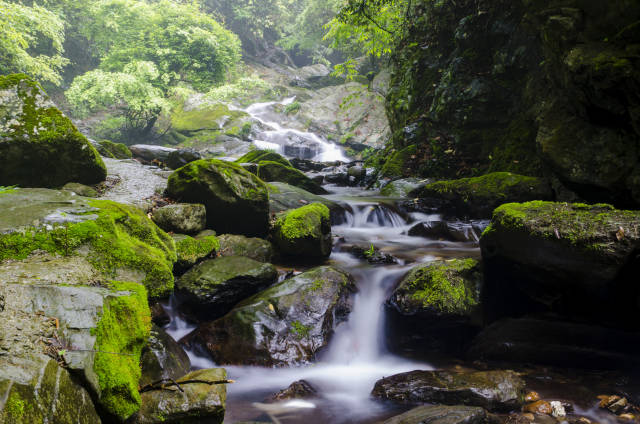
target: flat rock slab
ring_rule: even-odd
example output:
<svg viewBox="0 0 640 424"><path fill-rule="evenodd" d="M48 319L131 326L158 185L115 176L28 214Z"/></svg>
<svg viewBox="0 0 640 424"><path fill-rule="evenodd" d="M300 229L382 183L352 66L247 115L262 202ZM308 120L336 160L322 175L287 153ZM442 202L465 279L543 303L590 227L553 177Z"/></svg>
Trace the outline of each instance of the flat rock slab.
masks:
<svg viewBox="0 0 640 424"><path fill-rule="evenodd" d="M420 406L400 415L391 418L384 422L384 424L481 424L487 422L487 411L480 407L460 406L429 405L427 406Z"/></svg>

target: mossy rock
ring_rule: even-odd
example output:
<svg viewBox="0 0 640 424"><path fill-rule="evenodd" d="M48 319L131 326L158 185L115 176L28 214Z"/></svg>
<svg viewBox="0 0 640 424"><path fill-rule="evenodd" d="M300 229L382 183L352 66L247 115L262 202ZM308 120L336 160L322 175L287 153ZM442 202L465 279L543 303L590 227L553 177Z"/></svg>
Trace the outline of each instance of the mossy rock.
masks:
<svg viewBox="0 0 640 424"><path fill-rule="evenodd" d="M387 184L380 190L380 194L384 196L400 198L408 197L409 193L431 182L432 181L424 179L418 178L405 178L392 181Z"/></svg>
<svg viewBox="0 0 640 424"><path fill-rule="evenodd" d="M214 235L210 235L193 238L189 236L181 234L174 234L172 237L176 246L177 260L174 266L174 273L180 274L186 271L198 263L208 258L215 256L216 252L220 251L221 244L218 238Z"/></svg>
<svg viewBox="0 0 640 424"><path fill-rule="evenodd" d="M96 150L68 119L53 104L39 84L22 74L0 76L0 185L18 185L24 187L59 187L71 181L86 184L94 184L105 180L107 173L104 163Z"/></svg>
<svg viewBox="0 0 640 424"><path fill-rule="evenodd" d="M383 424L482 424L487 422L487 411L479 407L435 405L426 405L417 407L399 415L386 420Z"/></svg>
<svg viewBox="0 0 640 424"><path fill-rule="evenodd" d="M156 209L153 213L152 219L159 227L168 232L173 232L181 234L197 234L206 228L206 209L204 205L198 204L172 204Z"/></svg>
<svg viewBox="0 0 640 424"><path fill-rule="evenodd" d="M272 236L274 243L280 252L285 255L307 258L327 258L331 253L332 247L331 224L329 209L324 205L317 202L303 207L285 212L278 215L273 225Z"/></svg>
<svg viewBox="0 0 640 424"><path fill-rule="evenodd" d="M381 176L387 178L399 178L406 177L412 174L411 164L414 155L416 155L417 150L416 146L410 146L394 152L390 155L384 164L381 169Z"/></svg>
<svg viewBox="0 0 640 424"><path fill-rule="evenodd" d="M427 200L432 203L434 207L448 215L460 217L483 218L489 218L494 209L504 203L517 202L524 202L534 200L551 200L553 195L550 185L542 178L523 176L506 172L498 172L477 177L446 181L433 182L410 192L410 196Z"/></svg>
<svg viewBox="0 0 640 424"><path fill-rule="evenodd" d="M42 251L79 262L99 281L114 279L140 282L144 284L151 297L163 297L169 295L173 288L172 268L176 258L175 247L172 239L160 229L139 209L110 201L84 198L68 192L43 189L19 189L0 195L0 262L7 260L26 260L32 253Z"/></svg>
<svg viewBox="0 0 640 424"><path fill-rule="evenodd" d="M153 324L150 334L148 342L143 350L141 358L141 377L139 381L139 386L144 386L168 378L176 380L186 375L190 371L191 365L189 357L182 347L168 334L164 330Z"/></svg>
<svg viewBox="0 0 640 424"><path fill-rule="evenodd" d="M490 226L485 230L480 241L486 275L485 298L491 302L487 307L493 318L516 313L520 315L528 311L548 311L566 315L573 319L579 318L638 328L634 318L638 311L637 273L640 268L637 252L640 248L640 211L618 210L607 204L586 205L535 201L536 202L505 204L495 210Z"/></svg>
<svg viewBox="0 0 640 424"><path fill-rule="evenodd" d="M72 192L80 196L95 198L99 196L99 195L96 189L92 187L77 183L66 183L62 188L62 190Z"/></svg>
<svg viewBox="0 0 640 424"><path fill-rule="evenodd" d="M274 256L274 250L272 244L266 240L258 238L250 238L243 236L226 234L218 237L220 244L219 252L221 256L243 256L261 262L271 262Z"/></svg>
<svg viewBox="0 0 640 424"><path fill-rule="evenodd" d="M194 106L181 105L173 109L167 117L163 117L159 120L159 124L171 128L163 137L164 142L175 145L180 144L185 146L192 145L210 145L215 143L217 135L227 132L233 132L233 128L240 128L249 115L244 112L236 110L230 110L226 105L219 103Z"/></svg>
<svg viewBox="0 0 640 424"><path fill-rule="evenodd" d="M196 343L205 346L216 362L222 364L234 364L266 366L288 366L313 362L316 353L327 345L334 328L346 319L352 307L352 294L356 290L352 278L343 271L324 266L312 269L275 285L241 302L224 317L202 326L186 339L187 344Z"/></svg>
<svg viewBox="0 0 640 424"><path fill-rule="evenodd" d="M166 193L171 197L183 202L204 204L207 211L207 227L222 233L242 234L249 236L263 236L268 232L269 222L269 197L266 185L259 178L233 163L211 159L192 162L174 172L169 178Z"/></svg>
<svg viewBox="0 0 640 424"><path fill-rule="evenodd" d="M315 195L301 188L293 186L289 184L278 182L272 182L267 185L269 192L270 213L274 214L293 209L312 203L322 203L330 209L332 220L339 220L344 216L345 210L341 205L336 202L321 196Z"/></svg>
<svg viewBox="0 0 640 424"><path fill-rule="evenodd" d="M258 177L267 182L283 182L303 189L314 194L325 194L328 192L317 183L298 170L290 166L286 166L278 162L270 161L259 161L257 172Z"/></svg>
<svg viewBox="0 0 640 424"><path fill-rule="evenodd" d="M103 156L108 158L119 159L132 159L132 153L126 145L122 143L115 143L108 140L102 140L97 142L95 146L98 152Z"/></svg>
<svg viewBox="0 0 640 424"><path fill-rule="evenodd" d="M275 152L269 151L268 150L254 149L249 152L238 159L235 162L240 164L245 163L253 163L258 164L259 162L266 161L277 162L287 167L291 167L292 165L285 157Z"/></svg>
<svg viewBox="0 0 640 424"><path fill-rule="evenodd" d="M259 292L276 282L278 275L276 268L270 264L255 261L249 258L240 256L226 256L204 261L191 269L178 280L177 285L178 294L191 313L198 315L201 319L212 319L222 316L240 301Z"/></svg>

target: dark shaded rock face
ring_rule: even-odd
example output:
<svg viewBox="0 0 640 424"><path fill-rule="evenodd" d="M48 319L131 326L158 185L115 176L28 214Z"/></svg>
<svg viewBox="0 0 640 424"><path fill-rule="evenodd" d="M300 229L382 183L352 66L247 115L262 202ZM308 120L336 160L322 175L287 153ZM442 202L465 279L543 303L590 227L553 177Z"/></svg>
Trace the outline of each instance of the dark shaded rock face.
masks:
<svg viewBox="0 0 640 424"><path fill-rule="evenodd" d="M269 241L258 238L249 238L244 236L225 234L218 237L220 246L219 252L220 256L244 256L259 262L271 262L274 255L274 251L273 247Z"/></svg>
<svg viewBox="0 0 640 424"><path fill-rule="evenodd" d="M313 269L276 285L240 303L224 317L213 322L203 325L183 341L188 344L197 344L205 348L217 363L269 366L284 366L310 362L318 350L326 346L333 331L334 326L345 320L352 307L351 294L356 290L352 279L347 273L325 266Z"/></svg>
<svg viewBox="0 0 640 424"><path fill-rule="evenodd" d="M153 325L149 338L147 346L143 349L141 360L142 374L138 385L142 386L156 382L160 380L169 378L176 380L189 372L190 368L190 361L187 355L178 343L171 338L165 331Z"/></svg>
<svg viewBox="0 0 640 424"><path fill-rule="evenodd" d="M480 407L458 406L432 405L416 407L405 413L385 421L384 424L481 424L487 422L487 411Z"/></svg>
<svg viewBox="0 0 640 424"><path fill-rule="evenodd" d="M204 261L191 269L177 281L176 286L180 297L187 306L189 311L205 319L213 319L221 316L228 312L235 304L276 282L277 278L277 271L273 265L255 261L246 257L236 256L228 256Z"/></svg>
<svg viewBox="0 0 640 424"><path fill-rule="evenodd" d="M175 170L189 163L202 159L202 155L198 151L191 149L180 149L175 151L170 152L166 159L166 163L168 167Z"/></svg>
<svg viewBox="0 0 640 424"><path fill-rule="evenodd" d="M521 404L524 394L525 383L514 371L487 371L458 373L447 371L422 371L418 370L399 374L379 380L372 391L373 396L394 401L416 403L441 403L447 405L458 405L479 406L492 411L507 411L518 408Z"/></svg>
<svg viewBox="0 0 640 424"><path fill-rule="evenodd" d="M305 380L300 380L293 383L288 387L284 389L273 395L272 400L278 401L292 399L301 399L310 398L314 397L318 395L317 391L310 383Z"/></svg>
<svg viewBox="0 0 640 424"><path fill-rule="evenodd" d="M640 270L640 234L639 230L640 212L617 210L608 205L592 205L543 202L532 202L521 204L508 204L496 209L491 224L482 236L481 247L485 270L485 309L490 320L505 316L520 316L529 312L553 312L571 319L585 320L603 325L638 329L638 303L640 288L637 283Z"/></svg>
<svg viewBox="0 0 640 424"><path fill-rule="evenodd" d="M468 175L475 169L482 172L509 171L529 175L547 173L586 200L611 202L621 207L640 204L640 116L637 112L639 105L640 60L637 22L640 18L640 4L632 0L605 3L591 0L494 1L479 3L475 0L441 2L415 1L411 24L401 48L394 55L387 109L393 133L393 148L399 153L410 147L413 153L401 171L451 178Z"/></svg>

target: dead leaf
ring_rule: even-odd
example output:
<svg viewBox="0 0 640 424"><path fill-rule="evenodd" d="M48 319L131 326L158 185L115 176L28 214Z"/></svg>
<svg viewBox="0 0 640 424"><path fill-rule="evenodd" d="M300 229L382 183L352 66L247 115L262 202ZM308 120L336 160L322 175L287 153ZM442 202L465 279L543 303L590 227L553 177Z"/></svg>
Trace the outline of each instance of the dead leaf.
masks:
<svg viewBox="0 0 640 424"><path fill-rule="evenodd" d="M616 233L616 237L618 241L620 241L625 238L625 232L623 228L624 227L619 227L618 231Z"/></svg>

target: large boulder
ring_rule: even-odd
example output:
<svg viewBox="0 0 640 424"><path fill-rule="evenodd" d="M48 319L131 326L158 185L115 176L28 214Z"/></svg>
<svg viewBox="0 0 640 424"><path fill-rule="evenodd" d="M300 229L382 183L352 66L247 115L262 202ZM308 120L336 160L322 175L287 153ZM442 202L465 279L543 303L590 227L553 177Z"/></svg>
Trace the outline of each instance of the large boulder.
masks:
<svg viewBox="0 0 640 424"><path fill-rule="evenodd" d="M204 261L191 269L179 279L176 285L179 293L189 311L205 319L213 319L221 316L228 312L233 306L242 300L261 291L276 282L278 275L276 268L272 264L258 262L243 256L226 256Z"/></svg>
<svg viewBox="0 0 640 424"><path fill-rule="evenodd" d="M221 368L197 370L176 380L181 390L174 386L145 391L142 395L142 407L133 422L137 424L153 424L157 423L178 424L204 422L211 424L222 424L224 419L226 404L226 371Z"/></svg>
<svg viewBox="0 0 640 424"><path fill-rule="evenodd" d="M191 203L201 203L205 205L207 212L207 227L215 230L219 233L230 233L251 236L262 236L267 233L269 225L269 196L266 186L261 180L238 165L231 163L212 159L192 162L176 171L169 177L168 186L166 191L168 195L180 201Z"/></svg>
<svg viewBox="0 0 640 424"><path fill-rule="evenodd" d="M182 234L196 234L205 229L206 223L206 209L204 205L198 204L172 204L156 209L153 213L152 219L159 227L168 232L172 232Z"/></svg>
<svg viewBox="0 0 640 424"><path fill-rule="evenodd" d="M274 256L274 250L272 244L266 240L258 238L251 238L239 235L224 234L218 237L220 243L219 256L243 256L261 262L271 262Z"/></svg>
<svg viewBox="0 0 640 424"><path fill-rule="evenodd" d="M513 202L524 202L534 200L551 200L553 196L550 185L541 178L523 176L506 172L498 172L477 177L446 181L440 181L427 184L410 192L410 196L424 199L437 210L451 216L465 216L473 218L490 218L493 210L502 204Z"/></svg>
<svg viewBox="0 0 640 424"><path fill-rule="evenodd" d="M157 145L150 145L139 144L135 145L129 146L129 148L132 153L134 157L146 162L160 162L165 163L168 159L170 154L176 151L176 149L172 148L165 147Z"/></svg>
<svg viewBox="0 0 640 424"><path fill-rule="evenodd" d="M194 238L183 234L172 235L176 248L177 260L174 266L174 273L179 274L184 273L198 263L204 260L215 256L216 252L220 250L220 240L214 235L208 235L198 236Z"/></svg>
<svg viewBox="0 0 640 424"><path fill-rule="evenodd" d="M541 202L532 202L521 204L506 204L495 210L490 227L482 234L481 245L486 277L485 289L486 309L490 319L506 315L518 316L527 312L550 311L576 319L638 329L639 325L636 317L639 310L637 276L640 271L640 234L638 228L640 211L617 210L608 205L594 205Z"/></svg>
<svg viewBox="0 0 640 424"><path fill-rule="evenodd" d="M94 145L99 153L103 156L108 158L119 159L131 159L133 155L131 151L125 144L121 143L115 143L108 140L102 140L94 143Z"/></svg>
<svg viewBox="0 0 640 424"><path fill-rule="evenodd" d="M170 168L174 170L186 165L187 164L203 158L201 153L193 149L179 149L169 153L169 154L166 160L166 165Z"/></svg>
<svg viewBox="0 0 640 424"><path fill-rule="evenodd" d="M478 406L493 411L508 411L519 407L523 401L525 385L524 381L514 371L485 371L463 372L458 373L444 370L438 371L421 371L417 370L383 378L376 383L372 393L376 397L399 402L424 403L441 403L447 405L457 405Z"/></svg>
<svg viewBox="0 0 640 424"><path fill-rule="evenodd" d="M188 373L191 366L190 360L187 354L177 342L163 330L153 324L148 341L142 352L141 361L141 376L138 383L141 387L146 385L155 383L161 380L171 379L176 380Z"/></svg>
<svg viewBox="0 0 640 424"><path fill-rule="evenodd" d="M315 354L327 344L335 326L346 319L352 307L351 295L356 289L351 277L342 271L327 266L315 268L284 281L240 303L224 317L202 326L184 341L189 344L198 344L206 348L217 363L268 366L287 366L312 362Z"/></svg>
<svg viewBox="0 0 640 424"><path fill-rule="evenodd" d="M287 167L291 167L292 165L290 161L283 156L275 152L264 150L258 149L254 149L239 158L235 162L239 164L246 163L250 163L257 164L263 161L277 162Z"/></svg>
<svg viewBox="0 0 640 424"><path fill-rule="evenodd" d="M272 236L275 245L283 255L310 258L326 258L331 254L332 246L331 223L329 209L321 203L315 203L296 209L284 212L278 215L273 225Z"/></svg>
<svg viewBox="0 0 640 424"><path fill-rule="evenodd" d="M386 304L388 315L387 323L390 345L396 349L417 349L446 351L452 353L461 353L478 330L480 323L480 292L482 281L482 274L478 262L473 259L456 259L448 261L438 261L414 267L393 292Z"/></svg>
<svg viewBox="0 0 640 424"><path fill-rule="evenodd" d="M258 177L267 182L283 182L303 189L314 194L325 194L328 192L317 183L298 170L290 166L286 166L278 162L270 161L262 161L258 163L257 173Z"/></svg>
<svg viewBox="0 0 640 424"><path fill-rule="evenodd" d="M27 275L41 272L45 279L55 278L64 283L65 272L69 274L67 279L85 279L83 283L113 280L141 282L146 287L150 297L166 297L172 292L174 281L172 270L176 257L174 242L139 209L110 201L84 198L65 191L42 189L16 189L0 193L0 261L6 261L6 281L20 281L22 273L21 267L28 266L18 262L13 264L7 260L28 260L31 254L41 253L56 257L60 264L57 268L38 256L28 265L31 270Z"/></svg>
<svg viewBox="0 0 640 424"><path fill-rule="evenodd" d="M22 74L0 76L0 186L18 185L24 187L59 187L69 182L77 182L85 184L94 184L105 180L107 174L105 166L97 151L76 128L71 121L58 110L39 84Z"/></svg>
<svg viewBox="0 0 640 424"><path fill-rule="evenodd" d="M432 405L426 405L417 407L400 415L391 418L385 421L384 424L484 424L488 422L488 415L486 410L480 407L460 406Z"/></svg>

